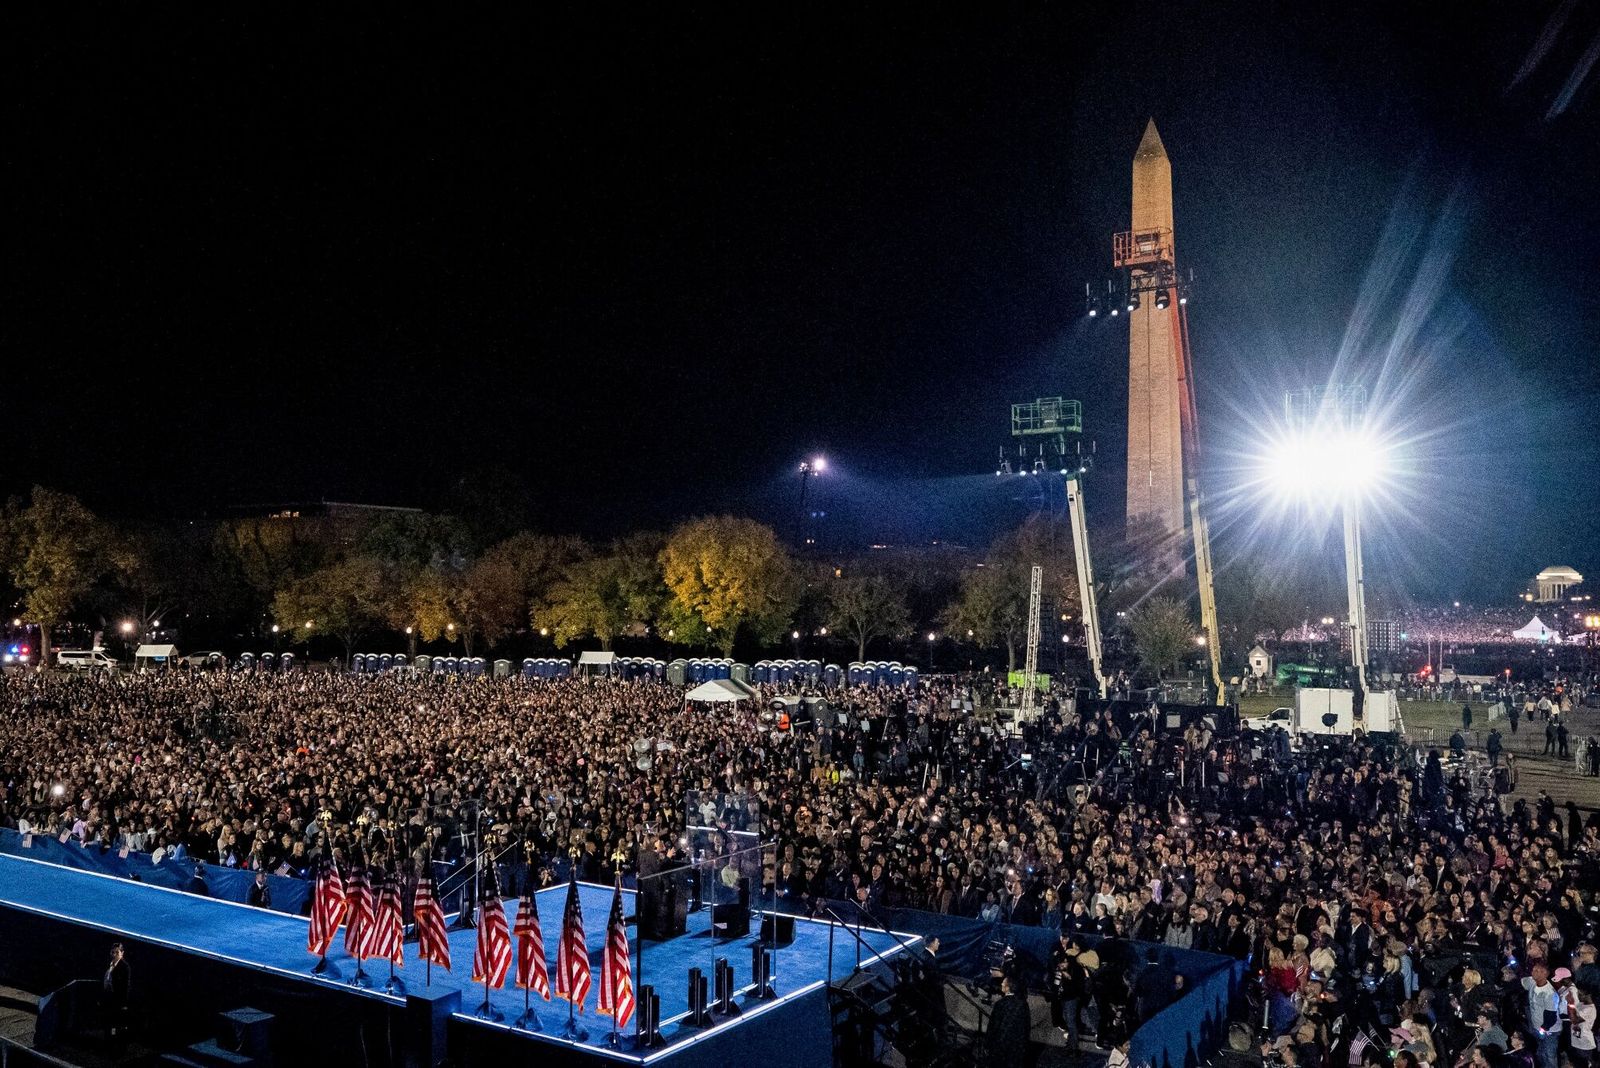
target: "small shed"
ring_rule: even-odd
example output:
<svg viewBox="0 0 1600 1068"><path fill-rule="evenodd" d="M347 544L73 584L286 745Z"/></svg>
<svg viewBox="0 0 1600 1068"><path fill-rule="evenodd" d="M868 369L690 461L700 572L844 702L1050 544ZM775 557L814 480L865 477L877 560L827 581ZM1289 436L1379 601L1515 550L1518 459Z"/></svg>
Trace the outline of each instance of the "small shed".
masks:
<svg viewBox="0 0 1600 1068"><path fill-rule="evenodd" d="M1247 655L1250 673L1254 678L1267 678L1273 674L1273 657L1261 644L1257 644Z"/></svg>

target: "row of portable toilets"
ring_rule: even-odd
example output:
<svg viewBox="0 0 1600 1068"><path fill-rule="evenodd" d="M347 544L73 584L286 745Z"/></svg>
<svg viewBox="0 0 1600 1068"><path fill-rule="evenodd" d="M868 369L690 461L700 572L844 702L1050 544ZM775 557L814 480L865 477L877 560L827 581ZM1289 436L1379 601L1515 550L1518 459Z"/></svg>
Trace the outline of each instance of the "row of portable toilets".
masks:
<svg viewBox="0 0 1600 1068"><path fill-rule="evenodd" d="M352 657L351 670L357 674L377 674L394 670L409 670L423 674L481 677L491 673L498 678L511 677L513 662L502 659L491 662L482 657L427 656L422 654L412 659L400 654L357 654ZM522 662L521 675L526 678L566 678L572 675L572 664L568 660L553 658L527 658Z"/></svg>
<svg viewBox="0 0 1600 1068"><path fill-rule="evenodd" d="M289 652L278 654L266 652L259 655L247 652L241 654L235 664L236 671L290 671L295 663L294 653Z"/></svg>
<svg viewBox="0 0 1600 1068"><path fill-rule="evenodd" d="M914 665L904 665L899 662L853 662L847 666L845 677L849 686L916 686L918 679L919 671Z"/></svg>
<svg viewBox="0 0 1600 1068"><path fill-rule="evenodd" d="M749 681L755 683L783 683L795 680L818 682L831 686L837 686L844 673L838 665L823 665L819 660L761 660L749 668Z"/></svg>

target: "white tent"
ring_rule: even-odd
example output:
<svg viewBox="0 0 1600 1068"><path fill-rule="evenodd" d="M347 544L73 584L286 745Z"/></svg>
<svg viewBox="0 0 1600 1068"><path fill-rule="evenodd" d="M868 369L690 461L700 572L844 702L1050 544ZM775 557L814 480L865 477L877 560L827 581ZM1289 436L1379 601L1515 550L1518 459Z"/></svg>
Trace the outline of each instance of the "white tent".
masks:
<svg viewBox="0 0 1600 1068"><path fill-rule="evenodd" d="M719 679L705 682L691 690L685 696L685 701L695 701L728 703L755 698L755 692L743 684L731 679Z"/></svg>
<svg viewBox="0 0 1600 1068"><path fill-rule="evenodd" d="M137 647L134 658L137 670L145 670L160 666L174 666L179 653L176 646L171 644L142 644Z"/></svg>
<svg viewBox="0 0 1600 1068"><path fill-rule="evenodd" d="M580 653L579 665L612 666L617 657L617 653L609 651L585 651Z"/></svg>
<svg viewBox="0 0 1600 1068"><path fill-rule="evenodd" d="M1536 614L1527 624L1513 632L1513 637L1520 640L1541 641L1547 641L1553 638L1559 639L1559 635L1554 631L1545 625Z"/></svg>

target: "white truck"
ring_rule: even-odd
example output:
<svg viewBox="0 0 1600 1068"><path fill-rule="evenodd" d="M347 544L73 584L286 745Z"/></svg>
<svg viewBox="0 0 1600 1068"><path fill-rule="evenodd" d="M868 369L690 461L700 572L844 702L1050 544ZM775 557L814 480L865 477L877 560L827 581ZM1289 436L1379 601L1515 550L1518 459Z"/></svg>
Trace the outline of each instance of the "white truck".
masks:
<svg viewBox="0 0 1600 1068"><path fill-rule="evenodd" d="M1347 736L1353 733L1356 725L1354 718L1354 692L1350 690L1306 687L1298 690L1295 697L1293 732ZM1395 693L1388 691L1367 691L1364 703L1364 718L1360 726L1365 733L1402 731L1402 725Z"/></svg>

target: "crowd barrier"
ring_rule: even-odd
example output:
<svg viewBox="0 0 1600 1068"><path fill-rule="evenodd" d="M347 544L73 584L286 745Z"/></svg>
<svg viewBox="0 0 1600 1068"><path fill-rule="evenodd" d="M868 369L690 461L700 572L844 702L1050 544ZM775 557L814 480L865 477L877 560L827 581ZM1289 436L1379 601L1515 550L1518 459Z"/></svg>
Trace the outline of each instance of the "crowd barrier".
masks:
<svg viewBox="0 0 1600 1068"><path fill-rule="evenodd" d="M1129 1061L1140 1068L1196 1068L1220 1046L1225 1036L1229 1007L1246 971L1243 963L1222 955L1124 939L1105 939L1097 935L1079 934L1073 940L1100 953L1103 968L1134 970L1146 961L1148 951L1154 949L1160 962L1184 978L1185 995L1139 1024L1131 1038ZM1060 931L1039 926L1019 926L910 909L878 910L872 915L888 929L939 939L938 961L943 974L977 981L987 977L992 946L1003 945L1014 950L1030 989L1039 990ZM842 919L871 923L849 902L829 902L829 908Z"/></svg>
<svg viewBox="0 0 1600 1068"><path fill-rule="evenodd" d="M55 836L41 833L31 834L31 843L24 845L24 836L15 830L0 829L0 853L125 879L136 878L144 883L189 892L194 885L196 865L191 861L165 858L157 865L151 854L131 852L124 859L117 849L103 849L96 843L86 847L69 838L65 844ZM207 864L204 877L208 897L247 904L256 873ZM308 914L311 888L309 881L268 874L272 910L297 915Z"/></svg>
<svg viewBox="0 0 1600 1068"><path fill-rule="evenodd" d="M1142 1068L1196 1068L1222 1045L1226 1032L1230 1003L1244 976L1246 964L1229 958L1218 958L1221 962L1210 972L1192 980L1186 974L1187 994L1139 1024L1130 1041L1129 1062Z"/></svg>

